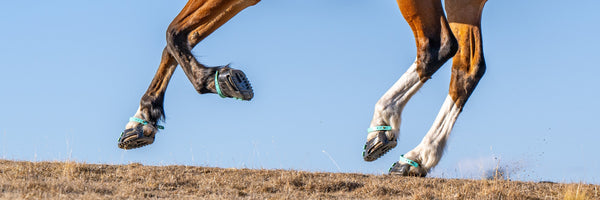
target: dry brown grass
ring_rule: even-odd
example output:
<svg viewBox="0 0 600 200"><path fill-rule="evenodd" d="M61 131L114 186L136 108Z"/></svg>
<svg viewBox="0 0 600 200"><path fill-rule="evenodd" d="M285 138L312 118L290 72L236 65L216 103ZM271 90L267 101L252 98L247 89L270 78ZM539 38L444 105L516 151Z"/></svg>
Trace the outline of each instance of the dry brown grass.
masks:
<svg viewBox="0 0 600 200"><path fill-rule="evenodd" d="M179 199L600 199L598 192L598 185L541 183L523 182L500 180L469 180L403 177L340 173L314 173L298 171L280 170L223 169L219 168L180 166L143 166L139 164L115 165L84 164L72 162L21 162L0 160L0 198L5 199L152 199L160 198Z"/></svg>

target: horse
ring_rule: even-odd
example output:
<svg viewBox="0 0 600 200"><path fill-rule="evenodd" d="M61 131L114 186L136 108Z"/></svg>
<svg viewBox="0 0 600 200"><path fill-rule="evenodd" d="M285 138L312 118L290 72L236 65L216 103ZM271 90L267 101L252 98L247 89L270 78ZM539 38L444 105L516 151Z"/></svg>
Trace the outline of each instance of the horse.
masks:
<svg viewBox="0 0 600 200"><path fill-rule="evenodd" d="M478 83L483 76L486 68L483 52L481 25L481 16L486 0L444 0L445 14L441 0L396 0L401 12L413 32L417 51L416 59L408 69L386 93L377 101L364 146L363 157L364 161L374 161L395 147L399 136L402 110L409 100L446 61L453 57L451 80L448 94L432 126L420 143L415 148L401 156L388 171L392 175L424 177L441 159L452 128ZM169 25L166 32L167 45L164 49L159 67L147 90L141 99L137 111L127 124L118 141L118 147L126 150L142 147L153 143L158 130L163 128L158 122L164 120L163 100L166 89L176 67L180 65L186 75L199 94L213 93L225 98L233 98L241 100L251 100L254 96L252 86L243 71L232 68L227 65L212 67L206 66L197 61L191 51L196 45L241 11L260 2L260 0L189 0L181 11Z"/></svg>

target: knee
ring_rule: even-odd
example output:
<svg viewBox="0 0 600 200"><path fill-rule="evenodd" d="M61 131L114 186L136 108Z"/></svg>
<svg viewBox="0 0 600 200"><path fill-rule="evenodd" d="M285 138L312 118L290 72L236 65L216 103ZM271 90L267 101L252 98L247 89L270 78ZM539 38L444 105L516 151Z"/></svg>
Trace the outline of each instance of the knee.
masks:
<svg viewBox="0 0 600 200"><path fill-rule="evenodd" d="M171 47L175 47L179 48L184 46L187 42L187 35L186 31L181 30L176 24L171 24L167 29L166 34L167 46Z"/></svg>

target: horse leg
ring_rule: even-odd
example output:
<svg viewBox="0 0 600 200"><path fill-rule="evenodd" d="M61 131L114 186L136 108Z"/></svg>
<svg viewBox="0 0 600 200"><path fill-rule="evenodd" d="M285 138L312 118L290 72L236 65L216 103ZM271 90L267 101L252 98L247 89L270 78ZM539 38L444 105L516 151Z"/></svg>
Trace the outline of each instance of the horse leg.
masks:
<svg viewBox="0 0 600 200"><path fill-rule="evenodd" d="M485 62L484 58L480 25L482 11L486 0L446 0L445 4L450 26L459 43L459 49L453 59L452 74L449 93L433 125L421 142L417 147L405 154L405 156L390 169L390 174L420 176L424 176L431 169L437 165L443 154L450 133L467 100L474 90L477 84L482 77L485 71ZM419 167L411 165L411 161L415 162Z"/></svg>
<svg viewBox="0 0 600 200"><path fill-rule="evenodd" d="M188 78L200 94L209 93L214 93L218 94L222 97L229 97L244 100L249 100L253 98L253 91L248 80L242 71L232 69L227 66L209 67L205 66L197 61L191 52L192 48L242 10L259 2L261 0L191 0L186 5L181 12L173 21L169 26L167 30L167 49L174 57L180 65Z"/></svg>
<svg viewBox="0 0 600 200"><path fill-rule="evenodd" d="M365 161L372 161L380 157L392 148L396 146L396 141L399 135L399 131L401 120L401 114L402 110L408 101L437 70L450 58L454 55L458 47L457 42L450 29L447 21L444 15L440 0L397 0L398 4L403 15L413 31L417 48L417 53L416 60L400 78L378 101L375 106L374 115L369 127L367 138L367 142L364 148L363 157Z"/></svg>
<svg viewBox="0 0 600 200"><path fill-rule="evenodd" d="M157 123L159 120L164 119L164 113L163 104L165 92L171 77L177 65L176 60L164 48L160 65L150 85L145 93L142 97L137 111L126 126L125 131L122 133L118 143L119 148L128 149L138 148L147 145L152 144L159 127L160 127Z"/></svg>
<svg viewBox="0 0 600 200"><path fill-rule="evenodd" d="M252 99L252 90L248 83L239 80L245 78L241 71L225 67L212 68L206 67L195 60L190 51L195 46L203 39L246 7L256 4L260 0L190 0L171 24L167 32L167 38L168 46L164 49L160 66L148 89L141 99L139 108L126 127L119 140L118 147L124 149L130 149L142 147L153 143L156 133L160 127L157 122L165 118L163 106L164 94L171 77L179 62L185 73L199 93L218 93L217 88L223 90L219 95L247 100ZM221 74L217 80L221 83L221 87L215 87L214 74L218 68ZM247 85L238 85L242 83Z"/></svg>

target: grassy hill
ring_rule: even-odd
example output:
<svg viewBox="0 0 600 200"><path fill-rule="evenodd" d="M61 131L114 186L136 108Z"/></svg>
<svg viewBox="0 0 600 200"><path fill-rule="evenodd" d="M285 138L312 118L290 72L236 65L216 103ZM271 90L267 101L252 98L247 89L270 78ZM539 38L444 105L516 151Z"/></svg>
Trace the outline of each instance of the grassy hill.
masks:
<svg viewBox="0 0 600 200"><path fill-rule="evenodd" d="M502 180L470 180L404 177L396 177L384 175L371 175L344 173L318 173L284 170L225 169L219 168L183 166L144 166L140 164L118 165L86 164L71 162L23 162L0 160L0 199L152 199L159 198L182 199L351 199L600 199L599 185L521 182Z"/></svg>

